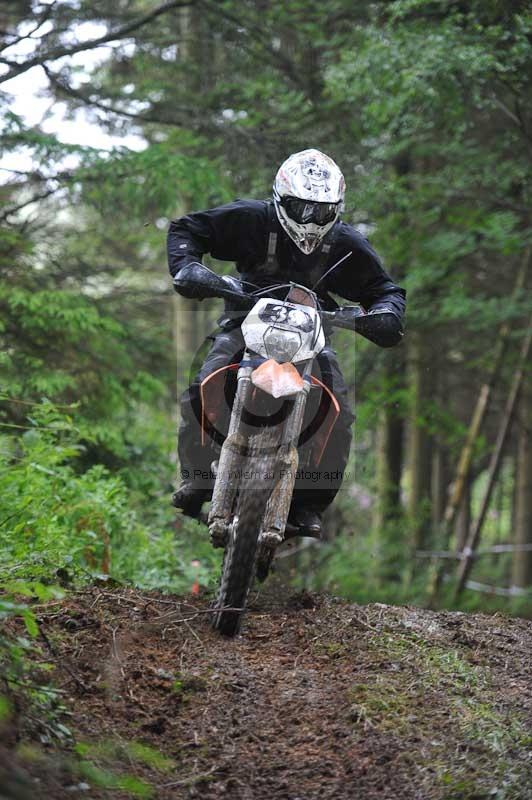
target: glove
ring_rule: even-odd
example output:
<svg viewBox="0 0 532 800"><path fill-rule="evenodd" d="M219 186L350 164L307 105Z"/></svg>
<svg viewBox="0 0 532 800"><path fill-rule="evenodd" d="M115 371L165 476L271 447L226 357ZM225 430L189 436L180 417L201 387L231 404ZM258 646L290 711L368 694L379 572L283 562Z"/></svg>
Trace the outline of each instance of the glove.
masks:
<svg viewBox="0 0 532 800"><path fill-rule="evenodd" d="M243 293L242 283L240 279L230 275L221 275L220 278L226 286L226 288L233 292L239 293Z"/></svg>
<svg viewBox="0 0 532 800"><path fill-rule="evenodd" d="M384 304L380 305L376 305L372 306L370 310L366 314L372 315L378 313L384 313L386 312L391 313L395 313L392 308L391 308L387 305Z"/></svg>
<svg viewBox="0 0 532 800"><path fill-rule="evenodd" d="M323 315L324 321L327 320L332 327L338 327L350 330L358 330L357 325L357 321L360 317L364 316L364 312L360 306L343 306L332 312Z"/></svg>
<svg viewBox="0 0 532 800"><path fill-rule="evenodd" d="M182 267L174 278L173 284L175 291L184 297L201 300L205 298L220 297L229 298L235 308L249 308L253 301L242 289L240 281L232 276L218 276L199 262L191 262Z"/></svg>
<svg viewBox="0 0 532 800"><path fill-rule="evenodd" d="M210 274L208 270L199 262L190 262L181 268L174 277L173 282L174 290L180 295L189 299L195 299L202 300L207 297L217 296L212 291L208 281Z"/></svg>
<svg viewBox="0 0 532 800"><path fill-rule="evenodd" d="M401 319L388 305L373 306L370 311L357 320L355 329L363 336L379 346L386 348L394 346L400 342L404 334Z"/></svg>

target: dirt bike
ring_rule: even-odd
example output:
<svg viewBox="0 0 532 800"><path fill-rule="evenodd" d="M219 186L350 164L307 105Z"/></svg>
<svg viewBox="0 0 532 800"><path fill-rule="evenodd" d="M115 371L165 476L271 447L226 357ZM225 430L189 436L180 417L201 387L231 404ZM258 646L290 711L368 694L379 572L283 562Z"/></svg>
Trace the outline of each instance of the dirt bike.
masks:
<svg viewBox="0 0 532 800"><path fill-rule="evenodd" d="M312 374L315 359L325 346L325 328L329 334L334 327L356 330L364 334L379 323L376 314L368 326L366 313L358 306L346 306L333 311L321 311L317 294L311 289L295 283L284 284L249 293L244 292L236 279L223 279L201 264L195 266L175 282L179 287L204 285L202 296L225 297L251 308L240 325L246 347L239 364L231 364L211 374L201 385L202 411L202 432L208 423L208 391L212 392L219 407L220 390L233 372L237 377L227 434L218 461L213 464L215 480L207 522L213 544L224 548L222 574L212 617L212 626L226 636L234 636L239 631L249 591L255 577L262 582L267 576L277 548L283 541L298 533L287 522L298 469L317 468L339 412L339 404L330 389ZM311 418L321 420L316 430L302 443L306 408L315 391L319 392L319 402Z"/></svg>

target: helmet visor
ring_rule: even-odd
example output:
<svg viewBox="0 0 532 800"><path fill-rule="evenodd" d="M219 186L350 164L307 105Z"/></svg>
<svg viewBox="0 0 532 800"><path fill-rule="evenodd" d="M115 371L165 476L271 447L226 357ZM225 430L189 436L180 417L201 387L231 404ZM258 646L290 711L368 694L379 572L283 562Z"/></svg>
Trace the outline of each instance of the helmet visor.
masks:
<svg viewBox="0 0 532 800"><path fill-rule="evenodd" d="M334 220L337 216L339 203L310 202L306 200L289 196L282 197L281 203L289 217L296 222L300 224L304 224L313 223L319 226L325 226Z"/></svg>

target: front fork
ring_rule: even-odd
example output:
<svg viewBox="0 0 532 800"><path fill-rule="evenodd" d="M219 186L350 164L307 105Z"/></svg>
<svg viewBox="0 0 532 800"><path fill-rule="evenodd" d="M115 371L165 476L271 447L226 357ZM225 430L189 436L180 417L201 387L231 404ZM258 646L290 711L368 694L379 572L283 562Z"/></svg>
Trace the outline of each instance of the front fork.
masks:
<svg viewBox="0 0 532 800"><path fill-rule="evenodd" d="M297 444L302 425L308 394L311 385L309 380L305 380L304 388L297 394L294 403L294 407L285 424L280 445L277 466L279 477L269 500L266 510L261 540L264 545L274 547L282 541L290 508L299 462L299 456ZM303 375L306 376L306 370Z"/></svg>
<svg viewBox="0 0 532 800"><path fill-rule="evenodd" d="M244 462L247 442L247 438L242 429L241 420L243 411L249 400L252 388L251 377L253 370L252 365L239 368L237 379L237 390L235 395L227 437L221 450L208 520L208 524L212 542L218 546L224 546L226 539L237 488L239 482L238 473ZM310 377L313 359L306 362L303 372L304 386L296 396L293 408L283 428L277 464L279 477L268 503L261 538L264 543L274 546L282 541L293 492L299 460L297 444L302 425L310 385ZM244 360L248 360L248 354L244 354Z"/></svg>
<svg viewBox="0 0 532 800"><path fill-rule="evenodd" d="M209 530L213 544L223 547L226 537L227 527L229 522L238 483L237 476L238 469L242 466L246 447L246 437L240 429L240 424L243 410L248 402L251 391L251 377L253 366L239 367L237 378L237 388L233 404L227 437L222 447L216 472L216 476L208 519Z"/></svg>

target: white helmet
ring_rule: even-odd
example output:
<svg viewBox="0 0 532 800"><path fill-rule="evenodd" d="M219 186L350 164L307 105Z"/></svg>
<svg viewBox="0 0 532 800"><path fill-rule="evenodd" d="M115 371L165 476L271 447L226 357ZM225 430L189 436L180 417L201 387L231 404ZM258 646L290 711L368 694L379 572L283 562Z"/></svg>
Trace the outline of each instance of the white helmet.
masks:
<svg viewBox="0 0 532 800"><path fill-rule="evenodd" d="M291 155L280 167L275 178L273 189L274 204L279 221L285 231L304 254L308 255L316 249L339 217L342 210L345 193L345 182L342 172L331 158L315 149L309 149Z"/></svg>

